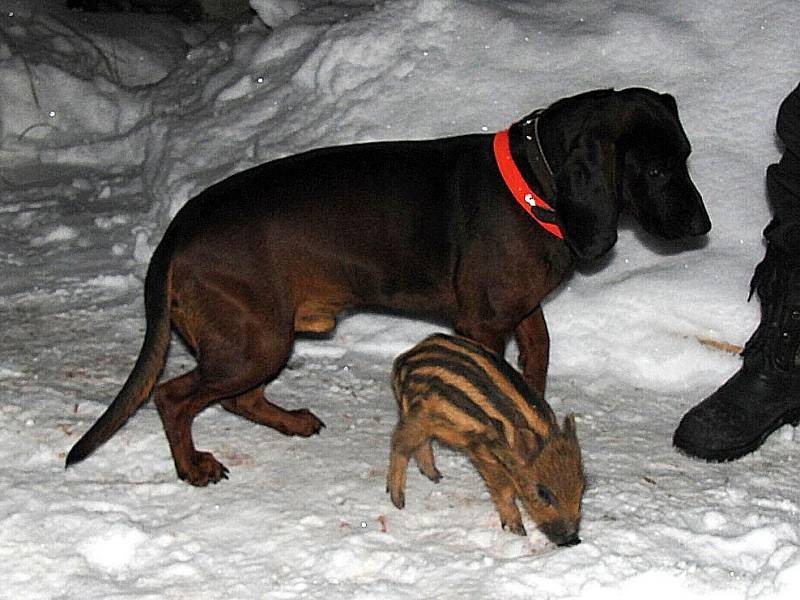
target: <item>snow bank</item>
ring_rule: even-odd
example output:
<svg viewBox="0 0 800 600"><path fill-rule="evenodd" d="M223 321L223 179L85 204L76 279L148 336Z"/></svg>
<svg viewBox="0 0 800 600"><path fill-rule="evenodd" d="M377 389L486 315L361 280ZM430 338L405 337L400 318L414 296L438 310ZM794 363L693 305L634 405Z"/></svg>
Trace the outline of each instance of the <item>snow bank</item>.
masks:
<svg viewBox="0 0 800 600"><path fill-rule="evenodd" d="M0 15L4 35L0 44L0 94L4 99L0 111L0 138L3 142L2 160L13 165L37 158L36 150L49 150L43 161L52 162L56 156L63 162L78 162L85 165L100 163L101 168L110 168L114 163L101 151L92 152L89 159L79 158L87 152L81 147L87 143L125 138L150 115L152 108L144 89L161 81L178 65L188 45L176 23L169 19L152 19L145 22L129 16L104 13L87 15L62 10L43 0L4 1ZM123 148L113 154L116 162L131 163L124 157L129 153L138 154L137 167L142 161L142 140L133 137L136 146L123 142ZM69 161L52 149L72 147Z"/></svg>

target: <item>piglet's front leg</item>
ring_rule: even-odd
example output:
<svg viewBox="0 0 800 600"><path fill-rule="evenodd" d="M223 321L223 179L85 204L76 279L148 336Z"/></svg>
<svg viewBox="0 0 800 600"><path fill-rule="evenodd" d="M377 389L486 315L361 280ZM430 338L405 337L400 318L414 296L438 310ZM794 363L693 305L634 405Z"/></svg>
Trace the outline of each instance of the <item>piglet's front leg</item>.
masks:
<svg viewBox="0 0 800 600"><path fill-rule="evenodd" d="M549 335L541 306L530 313L520 322L515 331L515 336L519 349L519 365L524 378L533 390L544 396L549 359Z"/></svg>
<svg viewBox="0 0 800 600"><path fill-rule="evenodd" d="M509 478L505 470L490 451L483 446L475 446L469 452L470 458L484 480L500 517L502 528L518 535L526 535L520 512L515 502L516 491L513 483Z"/></svg>

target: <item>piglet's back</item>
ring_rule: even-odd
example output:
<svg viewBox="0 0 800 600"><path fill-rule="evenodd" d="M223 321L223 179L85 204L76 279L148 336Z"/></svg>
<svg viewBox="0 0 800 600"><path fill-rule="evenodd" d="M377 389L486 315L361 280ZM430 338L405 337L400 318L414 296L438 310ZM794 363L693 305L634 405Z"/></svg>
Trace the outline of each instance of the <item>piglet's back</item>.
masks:
<svg viewBox="0 0 800 600"><path fill-rule="evenodd" d="M401 411L408 413L413 403L432 393L447 399L458 410L486 426L497 426L499 421L509 442L513 443L514 432L521 428L528 429L545 438L558 428L555 415L549 405L526 384L519 373L504 360L500 360L487 348L467 338L434 334L397 358L394 364L394 385L398 398L402 398ZM414 390L420 390L419 397L414 394Z"/></svg>

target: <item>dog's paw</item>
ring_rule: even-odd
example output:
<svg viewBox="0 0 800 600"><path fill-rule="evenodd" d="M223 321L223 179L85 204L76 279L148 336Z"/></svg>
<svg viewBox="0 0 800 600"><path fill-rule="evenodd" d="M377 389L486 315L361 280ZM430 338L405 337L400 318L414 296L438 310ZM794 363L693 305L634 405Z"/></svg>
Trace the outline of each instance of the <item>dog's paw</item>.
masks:
<svg viewBox="0 0 800 600"><path fill-rule="evenodd" d="M216 483L223 479L228 479L228 469L214 457L211 453L207 452L196 451L192 457L191 468L183 472L179 472L180 478L195 486L202 487L206 486L210 483Z"/></svg>
<svg viewBox="0 0 800 600"><path fill-rule="evenodd" d="M296 435L306 437L319 433L321 429L326 425L308 409L299 409L288 411L292 418L292 423L288 424L286 433L289 435Z"/></svg>

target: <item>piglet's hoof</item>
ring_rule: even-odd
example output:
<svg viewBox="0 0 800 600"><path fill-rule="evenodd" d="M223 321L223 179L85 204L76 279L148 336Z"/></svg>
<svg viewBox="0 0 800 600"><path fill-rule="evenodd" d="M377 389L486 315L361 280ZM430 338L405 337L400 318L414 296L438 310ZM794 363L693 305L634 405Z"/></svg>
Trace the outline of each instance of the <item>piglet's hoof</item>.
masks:
<svg viewBox="0 0 800 600"><path fill-rule="evenodd" d="M432 469L425 467L420 466L420 472L424 475L430 480L434 483L439 483L443 477L441 473L434 466Z"/></svg>
<svg viewBox="0 0 800 600"><path fill-rule="evenodd" d="M399 509L403 509L405 505L405 496L404 491L398 490L394 490L387 486L387 490L390 494L391 500L394 506Z"/></svg>
<svg viewBox="0 0 800 600"><path fill-rule="evenodd" d="M223 464L216 460L212 454L207 452L196 451L192 458L192 467L189 471L183 472L179 472L179 477L192 485L200 487L204 487L211 483L215 484L222 479L228 479L228 470Z"/></svg>
<svg viewBox="0 0 800 600"><path fill-rule="evenodd" d="M526 530L521 522L517 523L502 523L502 528L505 530L520 536L526 536L527 534Z"/></svg>

